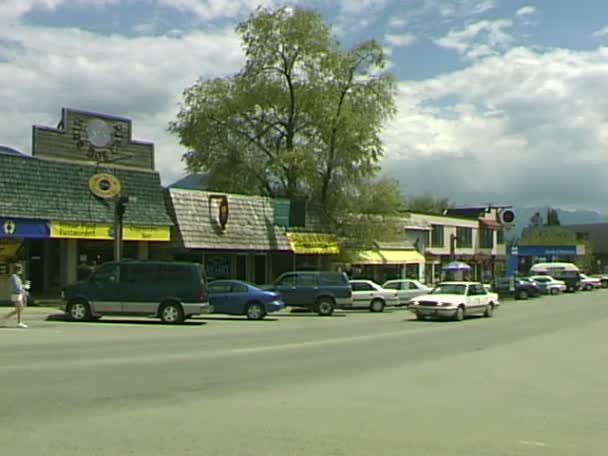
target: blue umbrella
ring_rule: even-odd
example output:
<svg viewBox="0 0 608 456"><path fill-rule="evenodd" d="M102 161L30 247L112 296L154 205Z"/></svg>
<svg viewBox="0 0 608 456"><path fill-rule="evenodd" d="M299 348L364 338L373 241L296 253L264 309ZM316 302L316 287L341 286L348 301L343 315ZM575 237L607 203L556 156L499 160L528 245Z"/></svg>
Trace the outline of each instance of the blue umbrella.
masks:
<svg viewBox="0 0 608 456"><path fill-rule="evenodd" d="M441 269L444 271L460 271L467 272L472 270L472 268L467 264L461 261L452 261L446 265Z"/></svg>

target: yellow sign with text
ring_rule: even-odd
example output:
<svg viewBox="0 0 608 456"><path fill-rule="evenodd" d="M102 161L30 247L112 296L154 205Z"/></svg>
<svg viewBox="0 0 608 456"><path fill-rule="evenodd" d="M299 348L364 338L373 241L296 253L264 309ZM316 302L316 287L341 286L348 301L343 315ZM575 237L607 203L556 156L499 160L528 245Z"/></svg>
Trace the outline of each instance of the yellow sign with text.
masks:
<svg viewBox="0 0 608 456"><path fill-rule="evenodd" d="M0 239L0 261L6 261L16 257L18 252L22 245L22 242L18 240L6 239Z"/></svg>
<svg viewBox="0 0 608 456"><path fill-rule="evenodd" d="M62 222L52 221L50 225L51 233L51 238L78 239L112 240L114 227L112 224L96 223ZM170 227L165 226L124 225L123 230L123 240L128 241L157 241L166 242L170 241Z"/></svg>

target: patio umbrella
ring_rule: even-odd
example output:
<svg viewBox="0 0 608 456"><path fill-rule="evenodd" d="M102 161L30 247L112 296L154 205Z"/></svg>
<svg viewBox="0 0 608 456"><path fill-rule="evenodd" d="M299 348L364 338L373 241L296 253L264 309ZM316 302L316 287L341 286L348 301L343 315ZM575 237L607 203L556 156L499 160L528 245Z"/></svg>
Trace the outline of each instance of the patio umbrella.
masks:
<svg viewBox="0 0 608 456"><path fill-rule="evenodd" d="M460 271L467 272L472 270L472 268L467 264L461 261L452 261L446 265L441 269L444 271Z"/></svg>

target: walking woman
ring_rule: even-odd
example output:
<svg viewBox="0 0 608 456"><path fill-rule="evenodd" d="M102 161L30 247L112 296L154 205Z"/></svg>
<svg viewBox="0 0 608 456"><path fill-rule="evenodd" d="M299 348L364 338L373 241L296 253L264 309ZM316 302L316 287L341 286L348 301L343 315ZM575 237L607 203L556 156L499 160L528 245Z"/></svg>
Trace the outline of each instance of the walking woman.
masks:
<svg viewBox="0 0 608 456"><path fill-rule="evenodd" d="M22 328L27 328L27 326L22 320L22 316L23 308L25 307L27 298L27 292L24 287L21 278L23 271L21 264L15 264L13 270L10 280L11 296L11 300L15 308L14 310L3 316L1 321L4 323L15 314L17 317L17 327Z"/></svg>

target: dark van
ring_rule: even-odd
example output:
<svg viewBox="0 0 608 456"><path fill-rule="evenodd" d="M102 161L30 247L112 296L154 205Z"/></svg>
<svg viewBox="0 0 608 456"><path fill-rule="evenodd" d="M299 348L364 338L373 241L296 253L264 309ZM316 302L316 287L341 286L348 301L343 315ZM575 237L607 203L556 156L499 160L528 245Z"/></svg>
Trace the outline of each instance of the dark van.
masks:
<svg viewBox="0 0 608 456"><path fill-rule="evenodd" d="M99 318L104 315L155 316L167 323L180 323L191 316L207 313L209 308L206 277L203 267L198 263L163 261L133 261L129 260L118 263L114 262L103 264L85 280L65 287L62 292L65 310L73 320L82 321Z"/></svg>
<svg viewBox="0 0 608 456"><path fill-rule="evenodd" d="M277 278L270 289L279 292L286 306L305 308L327 317L332 314L335 308L353 308L352 289L348 278L344 272L324 271L294 271L284 273Z"/></svg>

